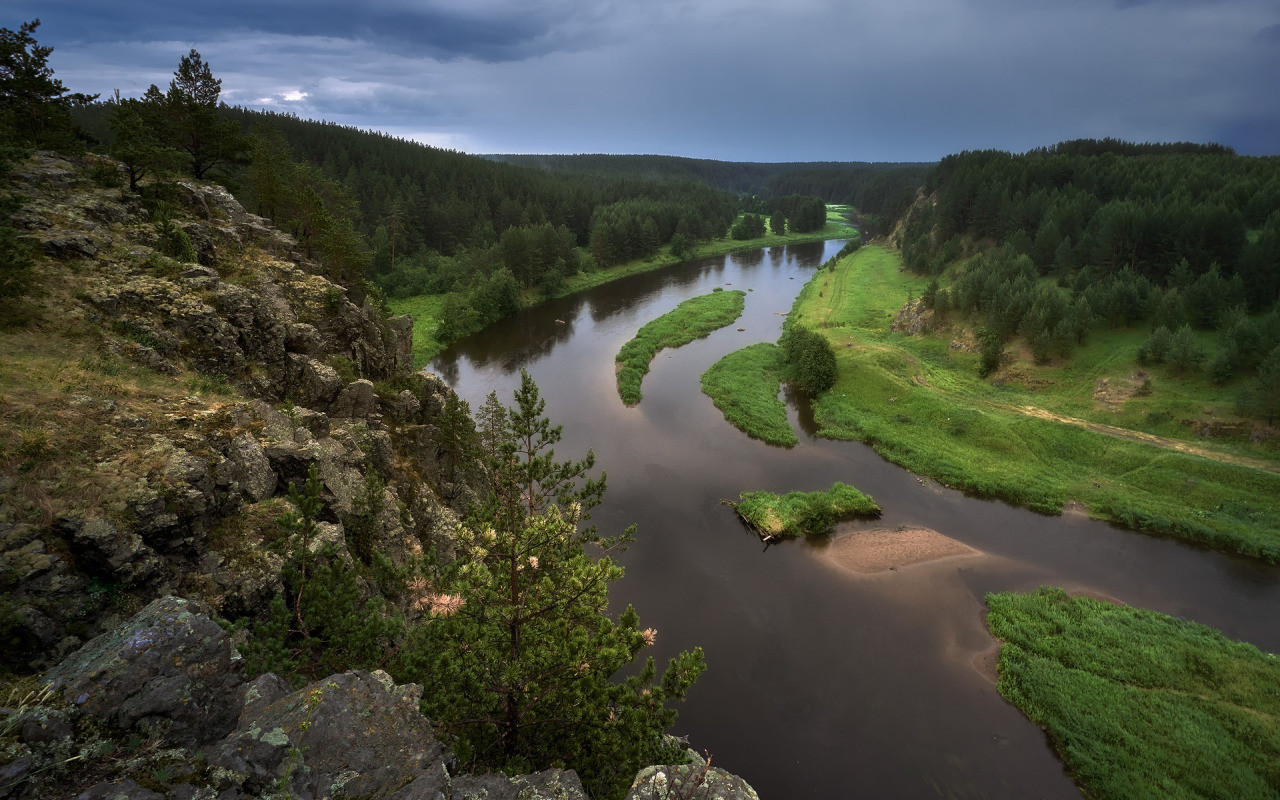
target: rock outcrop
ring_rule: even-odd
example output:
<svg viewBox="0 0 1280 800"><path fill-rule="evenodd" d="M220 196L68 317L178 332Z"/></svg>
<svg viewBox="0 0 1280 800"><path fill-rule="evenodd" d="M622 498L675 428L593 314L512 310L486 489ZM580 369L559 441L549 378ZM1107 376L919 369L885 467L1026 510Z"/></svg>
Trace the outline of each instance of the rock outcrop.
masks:
<svg viewBox="0 0 1280 800"><path fill-rule="evenodd" d="M0 444L32 427L45 432L35 460L0 462L0 619L11 670L46 667L154 598L171 592L202 601L230 619L260 613L279 590L280 556L269 548L289 485L301 485L313 465L321 476L329 537L346 558L346 522L359 510L366 538L395 561L416 547L447 551L458 511L475 497L476 469L447 461L437 423L449 389L431 374L412 372L412 320L384 316L373 303L324 278L289 237L243 209L223 187L183 182L171 199L170 219L194 242L199 263L181 263L159 252L159 236L140 197L90 180L91 168L111 162L41 153L11 169L9 189L25 198L12 223L45 254L39 268L62 292L48 295L49 310L73 336L99 344L78 362L83 373L33 388L22 430L8 429L0 416ZM381 486L370 510L359 504L374 477ZM125 374L146 382L148 390L121 388ZM31 468L39 462L64 477L56 481Z"/></svg>
<svg viewBox="0 0 1280 800"><path fill-rule="evenodd" d="M154 601L118 629L96 638L43 676L48 689L34 702L0 712L6 730L18 730L18 744L0 769L0 800L74 796L80 800L173 800L290 797L302 800L353 798L400 800L589 800L574 771L553 769L526 775L460 774L419 707L423 688L415 684L397 685L385 672L354 671L333 675L296 690L270 672L248 682L230 637L198 604L170 596ZM627 800L662 798L758 800L754 790L739 778L699 761L686 765L648 767L638 774ZM97 757L82 769L68 769L69 764ZM127 757L105 757L132 748Z"/></svg>

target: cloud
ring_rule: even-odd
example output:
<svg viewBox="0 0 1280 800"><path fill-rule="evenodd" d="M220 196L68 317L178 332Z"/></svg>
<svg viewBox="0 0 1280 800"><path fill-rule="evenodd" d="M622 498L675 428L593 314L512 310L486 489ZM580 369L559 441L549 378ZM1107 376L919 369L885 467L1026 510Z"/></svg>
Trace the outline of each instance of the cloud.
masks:
<svg viewBox="0 0 1280 800"><path fill-rule="evenodd" d="M1271 76L1280 72L1280 18L1272 0L1160 0L1117 7L1115 0L898 0L892 3L838 0L655 0L646 4L613 0L373 0L357 8L334 0L230 1L194 11L181 4L136 0L107 4L78 0L41 0L41 42L55 45L54 67L73 90L139 94L150 82L166 85L181 55L194 45L222 79L226 102L273 107L362 127L373 127L456 149L486 152L652 152L749 160L862 159L924 160L967 148L1023 149L1081 136L1115 136L1142 140L1207 139L1230 135L1261 142L1270 120L1280 116L1280 98Z"/></svg>

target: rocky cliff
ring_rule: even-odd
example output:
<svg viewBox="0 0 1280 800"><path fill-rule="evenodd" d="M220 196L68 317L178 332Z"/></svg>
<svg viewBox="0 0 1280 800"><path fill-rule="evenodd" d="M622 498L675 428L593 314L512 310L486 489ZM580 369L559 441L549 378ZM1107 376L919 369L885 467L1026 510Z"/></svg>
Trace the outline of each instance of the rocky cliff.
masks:
<svg viewBox="0 0 1280 800"><path fill-rule="evenodd" d="M162 212L114 186L112 161L42 153L14 166L2 191L24 200L11 222L36 251L37 289L9 309L0 339L0 677L17 675L0 698L0 796L109 798L372 797L423 798L586 797L572 771L518 777L455 775L449 756L418 711L419 687L397 686L383 673L348 672L295 691L271 673L246 682L242 659L218 622L259 616L281 589L281 517L289 483L300 485L314 466L322 485L318 539L348 561L374 550L395 562L425 551L449 560L457 513L474 500L480 469L451 451L444 410L449 389L431 373L412 371L411 319L390 316L323 277L289 237L247 212L221 187L192 183L173 186ZM740 780L703 765L652 768L636 782L635 797L754 797Z"/></svg>

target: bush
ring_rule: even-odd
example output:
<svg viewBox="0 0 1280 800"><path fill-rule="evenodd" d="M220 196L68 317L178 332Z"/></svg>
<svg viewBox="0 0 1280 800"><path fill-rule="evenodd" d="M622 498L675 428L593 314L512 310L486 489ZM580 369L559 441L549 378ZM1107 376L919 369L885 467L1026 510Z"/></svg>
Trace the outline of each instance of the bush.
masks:
<svg viewBox="0 0 1280 800"><path fill-rule="evenodd" d="M837 372L835 355L825 337L802 326L796 326L787 331L780 343L783 349L791 385L807 396L813 397L829 389L835 383Z"/></svg>

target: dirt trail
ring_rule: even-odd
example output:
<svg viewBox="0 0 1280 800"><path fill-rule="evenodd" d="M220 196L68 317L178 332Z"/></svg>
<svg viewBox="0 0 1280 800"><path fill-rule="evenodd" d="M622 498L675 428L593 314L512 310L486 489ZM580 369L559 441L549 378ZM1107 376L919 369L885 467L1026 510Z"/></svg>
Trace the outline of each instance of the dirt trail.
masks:
<svg viewBox="0 0 1280 800"><path fill-rule="evenodd" d="M965 396L965 402L975 405L1017 413L1036 418L1081 427L1096 433L1147 444L1216 461L1259 470L1274 474L1280 474L1280 463L1227 453L1181 440L1155 435L1120 427L1057 414L1035 406L997 403ZM869 349L898 352L912 369L914 382L935 391L944 391L928 382L917 359L900 349L878 344L864 343L857 346Z"/></svg>
<svg viewBox="0 0 1280 800"><path fill-rule="evenodd" d="M1260 470L1280 475L1280 465L1269 461L1231 454L1195 445L1184 441L1105 424L1059 415L1034 406L1019 406L996 404L987 404L992 406L1012 411L1033 417L1082 427L1097 433L1144 443L1217 461Z"/></svg>

